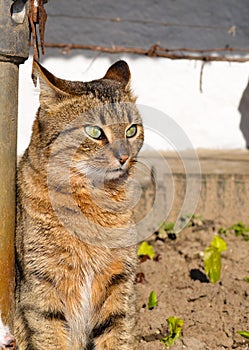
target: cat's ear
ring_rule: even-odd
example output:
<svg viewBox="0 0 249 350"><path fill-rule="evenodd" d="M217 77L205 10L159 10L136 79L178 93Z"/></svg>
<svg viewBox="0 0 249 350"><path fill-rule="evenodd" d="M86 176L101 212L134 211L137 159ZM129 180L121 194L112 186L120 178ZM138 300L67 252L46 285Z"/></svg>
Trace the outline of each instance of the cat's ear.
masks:
<svg viewBox="0 0 249 350"><path fill-rule="evenodd" d="M69 92L68 92L66 87L67 83L67 81L56 77L46 69L39 63L36 61L34 61L34 76L39 77L40 89L40 102L49 105L54 103L63 97L69 96Z"/></svg>
<svg viewBox="0 0 249 350"><path fill-rule="evenodd" d="M106 73L103 79L107 79L114 80L119 82L125 87L127 87L129 84L131 76L130 70L128 65L125 61L121 60L119 61L118 61L111 66Z"/></svg>

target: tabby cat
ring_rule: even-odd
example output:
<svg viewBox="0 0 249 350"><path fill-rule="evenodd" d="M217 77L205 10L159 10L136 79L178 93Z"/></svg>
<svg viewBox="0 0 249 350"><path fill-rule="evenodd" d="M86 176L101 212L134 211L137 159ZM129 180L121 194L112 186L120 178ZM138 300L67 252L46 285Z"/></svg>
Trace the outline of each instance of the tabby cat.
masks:
<svg viewBox="0 0 249 350"><path fill-rule="evenodd" d="M56 77L39 64L35 62L35 69L40 81L40 106L35 120L30 144L19 163L18 176L18 202L16 244L16 305L14 331L19 350L127 350L133 348L132 332L134 324L134 292L133 288L136 259L134 240L135 231L131 213L132 191L129 186L138 153L143 143L143 130L142 121L135 104L135 99L130 88L130 71L126 62L118 61L109 68L104 78L87 83L67 81Z"/></svg>

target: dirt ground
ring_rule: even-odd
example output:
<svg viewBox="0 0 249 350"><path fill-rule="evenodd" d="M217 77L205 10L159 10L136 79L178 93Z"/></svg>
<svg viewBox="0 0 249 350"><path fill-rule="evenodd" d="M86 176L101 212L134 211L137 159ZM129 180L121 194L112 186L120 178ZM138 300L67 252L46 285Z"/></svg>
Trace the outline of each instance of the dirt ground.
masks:
<svg viewBox="0 0 249 350"><path fill-rule="evenodd" d="M205 274L203 260L204 249L209 245L214 235L224 223L203 221L193 226L185 228L174 241L170 239L158 240L155 234L148 240L158 255L156 260L148 260L139 263L137 273L141 280L136 283L137 303L137 323L135 331L137 344L136 350L156 350L167 349L160 339L168 334L167 317L175 316L184 320L184 324L181 336L170 349L174 350L182 349L197 350L238 349L244 350L249 348L249 341L235 332L240 331L249 331L249 283L244 280L244 276L249 276L249 241L245 241L242 236L236 237L232 232L222 238L227 242L227 250L222 253L222 268L220 281L214 284L210 283ZM159 305L150 311L147 306L149 294L153 289L156 293Z"/></svg>

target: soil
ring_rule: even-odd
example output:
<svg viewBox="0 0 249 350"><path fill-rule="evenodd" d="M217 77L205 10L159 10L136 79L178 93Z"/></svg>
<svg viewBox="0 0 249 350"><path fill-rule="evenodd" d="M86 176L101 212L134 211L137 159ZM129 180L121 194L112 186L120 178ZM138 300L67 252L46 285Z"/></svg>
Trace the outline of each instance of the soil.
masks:
<svg viewBox="0 0 249 350"><path fill-rule="evenodd" d="M229 232L227 236L221 236L227 242L227 250L222 253L222 268L220 280L214 284L210 283L205 273L203 259L203 251L210 243L214 235L224 223L200 220L200 222L192 222L192 226L184 229L175 240L169 239L167 235L162 241L155 233L148 240L156 252L157 256L156 260L142 259L138 266L136 287L137 301L136 349L143 350L161 350L167 347L159 340L168 334L167 317L175 316L184 320L181 336L170 349L175 350L182 349L199 350L234 349L249 350L249 341L237 333L237 331L249 331L249 283L244 280L244 276L249 276L249 241L245 241L241 236L236 237L234 232ZM149 294L153 290L157 293L158 305L152 311L147 308Z"/></svg>

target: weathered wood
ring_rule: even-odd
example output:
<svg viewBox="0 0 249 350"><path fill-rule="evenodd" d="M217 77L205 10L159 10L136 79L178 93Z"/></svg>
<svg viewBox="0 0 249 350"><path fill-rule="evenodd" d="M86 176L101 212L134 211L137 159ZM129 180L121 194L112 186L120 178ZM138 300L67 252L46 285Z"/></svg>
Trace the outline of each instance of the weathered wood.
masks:
<svg viewBox="0 0 249 350"><path fill-rule="evenodd" d="M0 62L0 140L1 144L0 151L0 218L1 222L0 231L0 306L3 322L9 325L11 321L11 317L13 301L14 283L14 241L15 219L15 181L16 159L16 142L17 124L18 72L18 68L15 64L8 62Z"/></svg>
<svg viewBox="0 0 249 350"><path fill-rule="evenodd" d="M28 2L25 0L20 0L14 2L11 0L0 0L0 61L9 61L13 63L19 64L24 62L28 58L29 50L29 39L30 35L29 30L28 15L27 17L28 7Z"/></svg>
<svg viewBox="0 0 249 350"><path fill-rule="evenodd" d="M18 65L23 62L28 58L29 50L29 28L27 14L27 2L20 0L14 2L11 0L0 0L0 306L1 318L4 325L12 326L12 321L14 302L14 242L15 220L15 189L16 167L17 127L18 99Z"/></svg>

